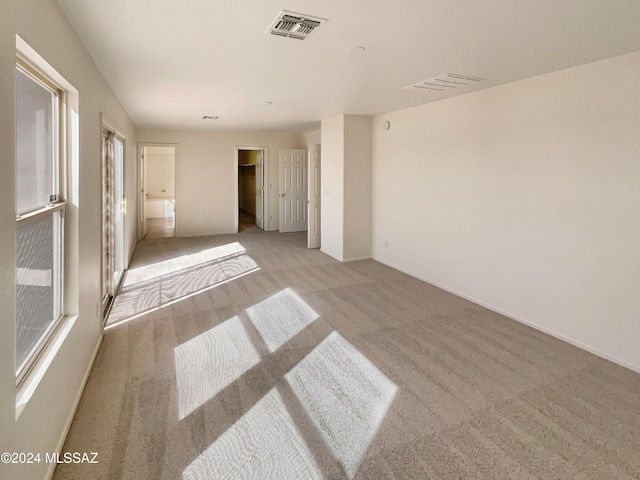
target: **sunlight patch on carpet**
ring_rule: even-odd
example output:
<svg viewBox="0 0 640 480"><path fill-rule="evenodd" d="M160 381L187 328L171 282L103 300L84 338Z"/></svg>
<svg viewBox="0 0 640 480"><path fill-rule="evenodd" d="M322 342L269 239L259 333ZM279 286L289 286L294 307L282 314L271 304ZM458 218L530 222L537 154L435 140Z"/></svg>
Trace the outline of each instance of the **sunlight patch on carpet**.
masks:
<svg viewBox="0 0 640 480"><path fill-rule="evenodd" d="M161 296L160 300L162 304L165 304L193 293L198 292L217 285L225 281L226 277L221 267L216 264L211 264L189 271L185 273L176 274L161 282Z"/></svg>
<svg viewBox="0 0 640 480"><path fill-rule="evenodd" d="M249 308L246 311L253 325L259 333L270 352L274 352L319 317L318 313L314 311L311 307L290 288L287 288Z"/></svg>
<svg viewBox="0 0 640 480"><path fill-rule="evenodd" d="M236 380L260 361L260 355L256 350L239 318L235 316L221 324L175 348L174 356L178 397L179 419L181 420L212 398L223 389Z"/></svg>
<svg viewBox="0 0 640 480"><path fill-rule="evenodd" d="M398 390L397 386L349 342L335 331L329 335L285 376L293 391L320 433L324 441L350 478L354 477L364 456L375 436Z"/></svg>
<svg viewBox="0 0 640 480"><path fill-rule="evenodd" d="M278 391L274 387L262 399L223 434L183 471L183 480L233 479L323 479L322 475L311 452L296 427Z"/></svg>
<svg viewBox="0 0 640 480"><path fill-rule="evenodd" d="M193 267L212 262L218 262L228 257L246 254L246 249L238 242L231 243L202 250L194 253L187 254L150 264L132 268L127 271L123 286L126 287L144 281L148 281L166 275L178 272L187 268Z"/></svg>

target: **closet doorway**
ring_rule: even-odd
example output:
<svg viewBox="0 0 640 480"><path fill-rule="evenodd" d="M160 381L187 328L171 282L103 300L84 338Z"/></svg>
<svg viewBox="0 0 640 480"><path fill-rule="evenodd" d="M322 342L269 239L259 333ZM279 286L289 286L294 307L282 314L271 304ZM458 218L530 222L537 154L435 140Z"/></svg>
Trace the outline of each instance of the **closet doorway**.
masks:
<svg viewBox="0 0 640 480"><path fill-rule="evenodd" d="M237 220L237 232L255 228L265 230L267 222L265 215L267 194L266 196L265 174L268 154L267 147L253 147L237 146L236 150L237 170L237 209L238 213Z"/></svg>

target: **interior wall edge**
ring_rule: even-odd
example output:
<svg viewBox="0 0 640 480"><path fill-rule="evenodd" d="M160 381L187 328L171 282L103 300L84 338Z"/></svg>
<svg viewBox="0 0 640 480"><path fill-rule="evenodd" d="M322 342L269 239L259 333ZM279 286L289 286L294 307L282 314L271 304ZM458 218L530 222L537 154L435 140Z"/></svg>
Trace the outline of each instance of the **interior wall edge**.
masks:
<svg viewBox="0 0 640 480"><path fill-rule="evenodd" d="M320 252L332 258L341 262L345 261L344 260L343 258L333 253L323 249L324 248L320 248Z"/></svg>

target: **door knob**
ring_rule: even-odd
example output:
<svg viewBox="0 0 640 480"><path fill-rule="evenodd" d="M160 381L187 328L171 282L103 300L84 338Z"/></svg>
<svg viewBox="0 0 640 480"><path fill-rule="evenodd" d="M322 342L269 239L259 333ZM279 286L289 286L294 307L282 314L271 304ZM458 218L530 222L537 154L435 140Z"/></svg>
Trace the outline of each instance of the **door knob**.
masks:
<svg viewBox="0 0 640 480"><path fill-rule="evenodd" d="M283 197L286 195L283 193L279 195L281 196L279 197Z"/></svg>

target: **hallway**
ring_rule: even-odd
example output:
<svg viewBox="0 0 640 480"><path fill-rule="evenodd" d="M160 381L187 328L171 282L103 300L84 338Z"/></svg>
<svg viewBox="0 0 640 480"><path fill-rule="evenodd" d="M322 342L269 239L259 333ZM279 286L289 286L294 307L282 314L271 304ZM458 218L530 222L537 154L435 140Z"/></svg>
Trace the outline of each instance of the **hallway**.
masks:
<svg viewBox="0 0 640 480"><path fill-rule="evenodd" d="M146 232L145 239L168 238L175 237L175 217L165 218L148 218L146 221Z"/></svg>

